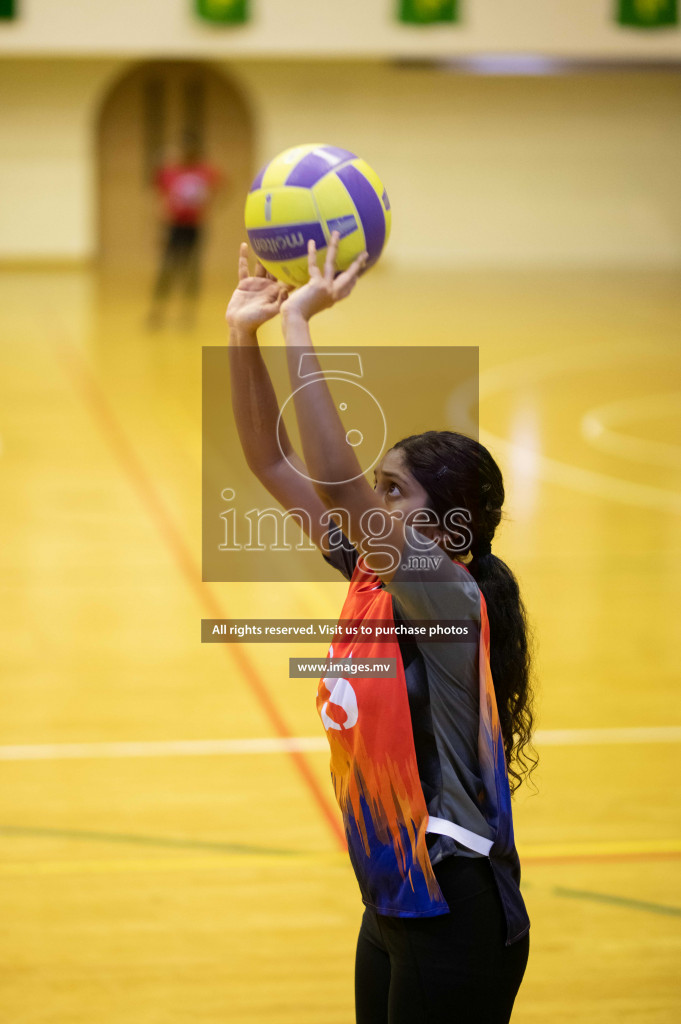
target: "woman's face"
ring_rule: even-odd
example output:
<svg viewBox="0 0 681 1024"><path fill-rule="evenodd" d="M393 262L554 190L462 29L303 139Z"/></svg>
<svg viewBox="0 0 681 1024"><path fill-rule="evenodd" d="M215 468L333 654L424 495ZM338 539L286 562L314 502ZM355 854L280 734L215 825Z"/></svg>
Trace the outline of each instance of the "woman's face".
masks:
<svg viewBox="0 0 681 1024"><path fill-rule="evenodd" d="M425 525L426 515L416 516L416 522L412 522L415 513L419 510L426 510L431 508L427 492L408 469L401 449L389 449L376 467L374 473L374 488L388 510L392 514L399 515L406 524L411 525L425 535L441 543L443 532L436 525Z"/></svg>

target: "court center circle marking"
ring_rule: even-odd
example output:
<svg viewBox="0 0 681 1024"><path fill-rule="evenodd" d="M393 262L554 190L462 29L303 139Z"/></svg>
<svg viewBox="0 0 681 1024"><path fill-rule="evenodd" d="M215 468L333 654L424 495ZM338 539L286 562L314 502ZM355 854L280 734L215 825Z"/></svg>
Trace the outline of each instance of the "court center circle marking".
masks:
<svg viewBox="0 0 681 1024"><path fill-rule="evenodd" d="M643 351L639 343L628 342L619 344L583 345L567 351L542 353L495 367L480 374L478 392L480 402L518 388L572 372L607 368L612 365L635 365L654 356L678 363L678 351L662 346L649 346ZM551 458L540 453L532 453L532 470L536 476L547 482L570 488L575 491L639 507L652 508L681 515L681 495L677 492L616 477ZM524 448L488 431L482 430L470 414L471 404L470 383L451 392L448 403L449 421L461 425L461 409L469 410L465 426L468 432L478 436L481 443L517 463L526 453Z"/></svg>

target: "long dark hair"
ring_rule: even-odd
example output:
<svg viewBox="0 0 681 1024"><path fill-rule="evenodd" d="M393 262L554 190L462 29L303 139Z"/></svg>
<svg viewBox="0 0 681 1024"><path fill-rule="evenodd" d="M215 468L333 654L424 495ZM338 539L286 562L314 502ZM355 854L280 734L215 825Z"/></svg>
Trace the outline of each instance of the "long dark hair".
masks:
<svg viewBox="0 0 681 1024"><path fill-rule="evenodd" d="M533 696L530 680L531 655L526 614L516 578L510 568L490 551L491 541L502 517L502 507L505 495L501 471L487 449L473 438L449 431L429 431L399 440L393 447L402 452L408 469L426 491L438 522L450 539L454 533L459 550L463 555L467 547L461 548L461 533L451 523L451 509L465 509L470 517L467 522L472 560L468 566L486 600L490 629L490 658L511 791L515 791L536 766L538 759L531 745L533 722Z"/></svg>

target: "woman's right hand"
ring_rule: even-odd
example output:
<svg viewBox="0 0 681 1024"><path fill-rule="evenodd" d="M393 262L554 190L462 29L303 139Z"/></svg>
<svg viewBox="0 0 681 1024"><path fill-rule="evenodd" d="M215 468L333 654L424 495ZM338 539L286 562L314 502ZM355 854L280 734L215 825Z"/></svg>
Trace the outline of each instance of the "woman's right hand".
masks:
<svg viewBox="0 0 681 1024"><path fill-rule="evenodd" d="M238 266L238 284L230 300L226 313L226 319L230 329L254 332L263 324L277 315L284 300L289 295L289 288L267 272L260 262L256 262L254 276L250 275L248 259L248 245L244 242L240 247Z"/></svg>

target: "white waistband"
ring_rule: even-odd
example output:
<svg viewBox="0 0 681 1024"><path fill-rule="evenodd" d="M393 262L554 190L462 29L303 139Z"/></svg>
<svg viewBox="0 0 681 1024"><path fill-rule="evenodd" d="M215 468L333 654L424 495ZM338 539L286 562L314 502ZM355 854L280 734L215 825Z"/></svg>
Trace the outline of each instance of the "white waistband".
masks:
<svg viewBox="0 0 681 1024"><path fill-rule="evenodd" d="M426 832L446 835L454 839L462 845L487 857L494 841L485 838L450 821L439 817L429 816Z"/></svg>

